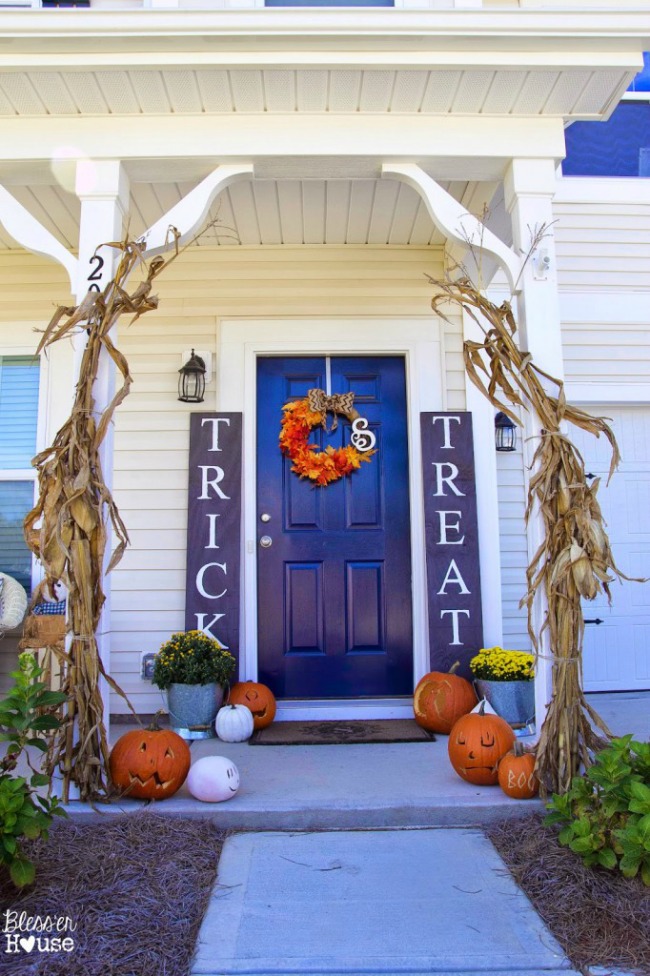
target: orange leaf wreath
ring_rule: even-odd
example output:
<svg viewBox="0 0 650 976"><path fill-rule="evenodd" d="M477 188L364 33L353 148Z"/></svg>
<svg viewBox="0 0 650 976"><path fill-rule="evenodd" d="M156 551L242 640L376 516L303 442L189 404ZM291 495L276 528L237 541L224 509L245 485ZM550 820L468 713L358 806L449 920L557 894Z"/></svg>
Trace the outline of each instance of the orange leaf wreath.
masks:
<svg viewBox="0 0 650 976"><path fill-rule="evenodd" d="M324 414L310 410L308 400L303 399L289 403L283 408L284 412L279 440L281 452L292 461L292 470L302 478L306 478L321 486L334 482L360 468L362 462L369 462L370 456L375 451L363 453L351 445L339 448L327 447L325 451L318 451L317 446L308 442L311 431L314 427L323 425Z"/></svg>

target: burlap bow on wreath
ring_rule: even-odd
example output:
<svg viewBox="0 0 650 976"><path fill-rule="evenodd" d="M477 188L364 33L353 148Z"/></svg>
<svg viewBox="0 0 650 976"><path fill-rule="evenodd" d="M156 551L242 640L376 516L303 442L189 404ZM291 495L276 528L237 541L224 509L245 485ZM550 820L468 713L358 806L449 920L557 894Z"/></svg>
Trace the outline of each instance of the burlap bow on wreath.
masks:
<svg viewBox="0 0 650 976"><path fill-rule="evenodd" d="M343 394L335 394L328 396L324 390L317 388L313 388L307 391L307 398L310 411L322 414L321 426L327 431L326 419L328 411L334 415L330 431L336 431L338 424L338 415L344 416L351 421L360 416L353 406L354 400L354 393L350 392Z"/></svg>

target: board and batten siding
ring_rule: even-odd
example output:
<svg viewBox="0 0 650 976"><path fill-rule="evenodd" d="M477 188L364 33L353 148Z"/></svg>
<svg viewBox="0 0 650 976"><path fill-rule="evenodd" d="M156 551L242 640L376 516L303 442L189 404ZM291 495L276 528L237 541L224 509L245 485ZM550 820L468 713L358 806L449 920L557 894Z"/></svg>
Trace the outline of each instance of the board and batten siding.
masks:
<svg viewBox="0 0 650 976"><path fill-rule="evenodd" d="M116 415L114 494L133 543L113 575L111 670L139 713L151 713L161 706L161 692L140 677L140 655L146 651L156 651L163 640L184 626L189 410L221 409L213 378L203 404L193 407L176 400L177 381L182 351L194 348L216 353L218 319L238 317L268 318L271 330L273 317L401 316L429 314L432 289L425 276L442 273L441 252L430 248L284 247L197 248L187 251L155 283L161 306L131 326L121 325L119 344L128 360L134 380L131 393ZM459 317L444 325L447 409L462 409L465 405L465 382L462 358L462 327ZM126 712L125 703L113 695L110 711L117 714Z"/></svg>

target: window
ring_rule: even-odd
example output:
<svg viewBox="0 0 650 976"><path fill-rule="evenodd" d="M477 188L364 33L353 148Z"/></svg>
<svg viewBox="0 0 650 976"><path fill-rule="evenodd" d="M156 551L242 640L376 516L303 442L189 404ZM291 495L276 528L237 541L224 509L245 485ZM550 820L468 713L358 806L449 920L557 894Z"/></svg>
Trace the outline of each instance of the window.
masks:
<svg viewBox="0 0 650 976"><path fill-rule="evenodd" d="M36 452L36 439L38 411L39 377L39 361L29 356L0 356L0 570L14 577L30 592L31 584L32 556L24 541L22 525L24 517L33 505L35 472L31 465L32 458Z"/></svg>
<svg viewBox="0 0 650 976"><path fill-rule="evenodd" d="M646 53L644 57L644 68L636 77L628 89L629 93L614 111L607 122L575 122L566 129L566 144L567 154L562 166L563 176L650 177L650 54Z"/></svg>

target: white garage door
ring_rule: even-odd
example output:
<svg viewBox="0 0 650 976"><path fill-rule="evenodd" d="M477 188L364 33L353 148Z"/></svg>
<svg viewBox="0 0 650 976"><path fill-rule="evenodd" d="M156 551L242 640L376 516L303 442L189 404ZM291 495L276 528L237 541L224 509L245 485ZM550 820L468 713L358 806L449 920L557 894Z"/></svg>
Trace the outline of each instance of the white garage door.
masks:
<svg viewBox="0 0 650 976"><path fill-rule="evenodd" d="M584 455L587 471L602 478L598 496L605 519L614 557L620 569L629 576L650 578L650 407L588 406L589 413L611 418L623 461L607 488L605 484L609 465L610 453L608 442L602 437L596 438L576 428L571 429L571 437ZM586 620L602 619L602 625L590 624L585 627L584 666L585 688L589 691L605 691L650 689L650 583L616 582L612 584L612 607L605 598L585 602L583 607Z"/></svg>

